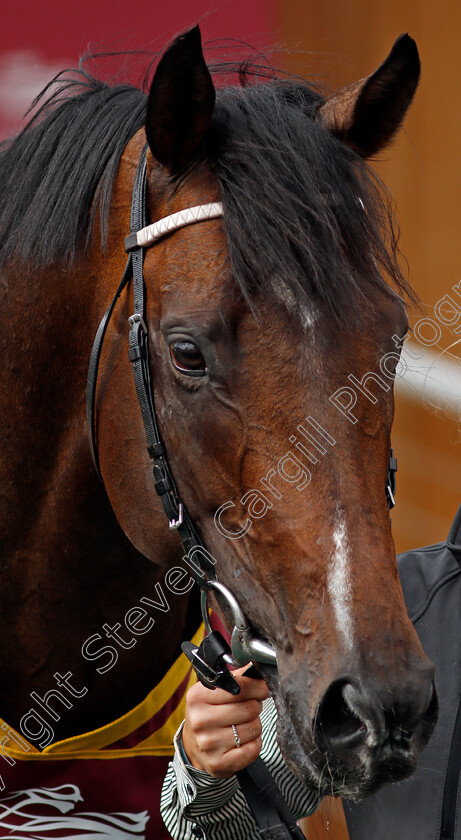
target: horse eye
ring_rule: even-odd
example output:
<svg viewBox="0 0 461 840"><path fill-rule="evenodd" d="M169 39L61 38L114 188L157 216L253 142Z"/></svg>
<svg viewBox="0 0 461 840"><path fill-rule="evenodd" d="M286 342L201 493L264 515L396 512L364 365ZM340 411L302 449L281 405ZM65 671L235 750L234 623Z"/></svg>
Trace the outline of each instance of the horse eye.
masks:
<svg viewBox="0 0 461 840"><path fill-rule="evenodd" d="M177 370L183 373L197 375L204 375L206 372L206 362L198 346L192 341L183 339L174 341L170 345L170 353L173 364Z"/></svg>

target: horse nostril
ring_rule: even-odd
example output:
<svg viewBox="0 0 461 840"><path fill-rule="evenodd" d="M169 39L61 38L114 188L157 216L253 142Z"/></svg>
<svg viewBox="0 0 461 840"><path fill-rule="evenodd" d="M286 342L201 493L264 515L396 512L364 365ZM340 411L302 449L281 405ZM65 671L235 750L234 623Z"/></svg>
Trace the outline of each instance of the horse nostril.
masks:
<svg viewBox="0 0 461 840"><path fill-rule="evenodd" d="M365 724L355 712L345 699L345 686L353 687L346 680L339 680L332 683L326 692L320 704L316 718L314 734L319 748L335 752L343 748L354 748L364 741L367 733L367 728Z"/></svg>
<svg viewBox="0 0 461 840"><path fill-rule="evenodd" d="M409 750L411 742L416 733L419 741L426 743L432 732L437 718L438 703L435 688L429 682L417 695L413 692L404 692L398 697L393 697L393 704L382 702L378 693L370 695L348 678L342 678L331 683L319 706L314 727L314 736L319 749L338 754L342 751L357 748L366 741L371 749Z"/></svg>

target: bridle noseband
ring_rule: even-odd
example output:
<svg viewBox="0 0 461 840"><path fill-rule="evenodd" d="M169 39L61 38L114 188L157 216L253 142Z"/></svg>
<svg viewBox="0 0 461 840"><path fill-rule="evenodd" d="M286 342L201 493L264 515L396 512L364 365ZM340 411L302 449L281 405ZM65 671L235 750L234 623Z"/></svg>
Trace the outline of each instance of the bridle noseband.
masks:
<svg viewBox="0 0 461 840"><path fill-rule="evenodd" d="M201 607L203 620L209 639L213 634L208 615L207 594L211 591L217 592L225 602L234 624L231 640L232 657L221 653L223 661L232 664L244 665L252 661L273 665L277 664L276 653L271 644L255 636L236 598L226 586L217 580L215 568L199 534L181 499L169 466L165 449L159 433L153 398L148 347L148 330L145 315L145 288L143 274L144 250L167 235L190 224L223 217L222 204L218 202L201 205L180 211L151 224L147 224L147 171L145 147L141 155L134 182L131 211L130 234L125 241L125 249L128 253L128 259L117 291L97 330L91 353L88 374L86 401L87 426L90 449L96 470L102 482L96 439L95 422L95 400L97 375L102 347L107 327L120 294L132 277L133 283L134 311L129 320L129 359L132 365L135 385L145 429L148 454L152 460L155 489L160 498L171 529L177 530L188 558L194 557L194 564L190 563L191 572L201 591ZM394 507L396 460L391 449L391 455L386 490L389 508ZM186 654L192 658L190 651Z"/></svg>

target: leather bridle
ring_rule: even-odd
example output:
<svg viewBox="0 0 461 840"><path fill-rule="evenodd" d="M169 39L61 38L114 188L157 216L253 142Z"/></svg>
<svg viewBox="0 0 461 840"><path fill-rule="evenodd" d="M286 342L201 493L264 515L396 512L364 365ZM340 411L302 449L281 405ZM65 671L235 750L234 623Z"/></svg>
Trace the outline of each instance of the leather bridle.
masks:
<svg viewBox="0 0 461 840"><path fill-rule="evenodd" d="M134 308L129 320L129 356L146 435L148 453L153 462L154 487L160 498L171 529L176 529L182 541L187 558L195 562L190 564L191 572L201 591L201 610L207 633L212 633L208 615L207 594L212 590L220 595L226 604L234 625L231 640L232 658L224 653L224 661L230 664L244 665L252 661L273 665L277 663L275 649L265 640L255 636L236 598L226 586L218 581L214 564L180 496L168 463L166 451L159 432L154 403L149 361L148 330L145 309L146 296L143 274L144 250L166 235L184 226L210 219L216 219L223 215L222 205L218 202L187 209L166 217L151 225L147 225L147 182L146 145L141 155L134 182L131 210L130 234L124 242L128 257L122 278L113 299L100 324L94 340L89 363L86 400L87 426L90 450L96 470L102 482L96 438L95 419L95 400L98 369L105 333L119 296L132 277L133 283ZM396 461L392 449L386 490L389 508L394 507Z"/></svg>
<svg viewBox="0 0 461 840"><path fill-rule="evenodd" d="M96 383L100 358L106 330L120 294L132 277L133 283L134 308L129 320L129 356L146 435L148 453L153 462L154 487L160 498L171 529L176 529L182 541L187 558L195 562L190 563L191 572L201 591L201 610L207 632L211 633L206 594L212 590L224 598L234 625L232 636L232 657L225 657L229 664L244 665L252 661L276 665L276 652L267 641L253 637L249 624L236 598L225 585L218 581L214 564L181 498L170 469L156 419L149 362L148 331L145 314L145 288L143 274L143 262L145 249L164 236L186 225L222 217L222 205L218 203L203 205L174 214L151 225L147 225L147 173L146 146L141 155L134 182L131 211L130 234L124 242L128 257L122 278L113 299L98 328L91 352L88 374L86 400L87 426L90 450L97 473L102 480L96 439L95 416Z"/></svg>

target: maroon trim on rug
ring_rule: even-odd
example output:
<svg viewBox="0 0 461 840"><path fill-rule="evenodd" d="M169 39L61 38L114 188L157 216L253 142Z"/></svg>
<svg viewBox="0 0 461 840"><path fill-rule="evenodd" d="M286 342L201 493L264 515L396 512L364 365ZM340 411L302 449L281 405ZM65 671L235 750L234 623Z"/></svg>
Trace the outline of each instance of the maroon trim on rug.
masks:
<svg viewBox="0 0 461 840"><path fill-rule="evenodd" d="M162 727L166 722L170 716L176 709L181 701L185 693L192 669L189 669L184 679L164 705L155 715L139 727L133 732L125 736L113 743L103 748L104 750L125 749L132 749Z"/></svg>

